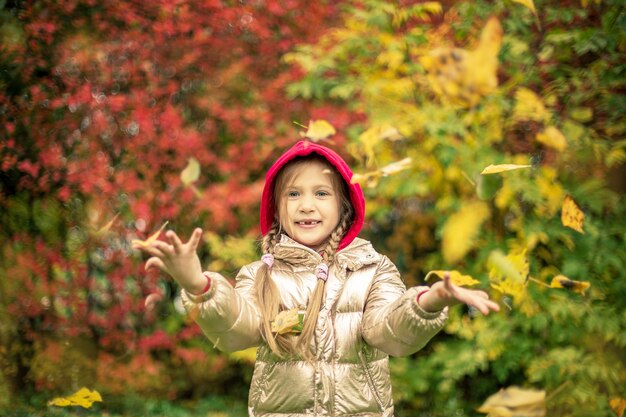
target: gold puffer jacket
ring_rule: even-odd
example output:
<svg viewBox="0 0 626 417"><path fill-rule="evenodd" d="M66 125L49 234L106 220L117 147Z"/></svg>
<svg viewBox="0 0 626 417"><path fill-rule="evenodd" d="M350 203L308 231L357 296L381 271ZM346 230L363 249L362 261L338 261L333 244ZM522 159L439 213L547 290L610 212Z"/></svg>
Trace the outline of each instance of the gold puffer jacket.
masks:
<svg viewBox="0 0 626 417"><path fill-rule="evenodd" d="M243 267L237 277L235 289L220 274L210 273L212 284L206 294L196 295L182 292L183 303L188 311L195 311L194 317L206 335L219 350L236 351L255 346L259 347L250 389L248 409L250 416L393 416L393 405L388 360L389 356L403 356L411 354L423 347L442 327L447 317L447 309L434 313L424 311L417 305L416 296L423 287L414 287L407 291L394 264L387 258L376 252L368 241L357 238L337 254L335 263L331 266L322 307L320 311L315 336L316 359L312 362L277 358L262 340L259 330L259 317L253 293L253 284L260 260ZM283 307L304 309L316 283L315 268L322 260L318 253L284 236L276 247L272 276L281 292Z"/></svg>

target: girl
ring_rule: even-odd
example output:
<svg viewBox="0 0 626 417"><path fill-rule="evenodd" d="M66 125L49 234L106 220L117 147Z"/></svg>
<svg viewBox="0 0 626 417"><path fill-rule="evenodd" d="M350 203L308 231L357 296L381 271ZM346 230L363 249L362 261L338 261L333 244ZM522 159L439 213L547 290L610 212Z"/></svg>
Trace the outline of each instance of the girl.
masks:
<svg viewBox="0 0 626 417"><path fill-rule="evenodd" d="M429 287L418 287L406 289L394 264L386 257L376 252L369 242L357 237L364 221L365 207L360 185L351 183L352 172L340 156L330 149L303 140L284 153L268 171L261 204L262 259L241 268L234 289L225 278L214 272L203 272L196 251L203 230L196 229L186 244L171 230L166 233L167 242L157 241L143 250L151 256L146 263L146 268L155 267L171 275L182 288L182 297L186 310L195 312L194 317L207 337L219 350L233 351L259 346L250 389L248 409L250 416L393 416L393 408L388 357L410 355L424 346L445 324L448 306L463 302L486 314L500 309L484 292L453 286L448 278ZM291 312L292 323L283 316Z"/></svg>

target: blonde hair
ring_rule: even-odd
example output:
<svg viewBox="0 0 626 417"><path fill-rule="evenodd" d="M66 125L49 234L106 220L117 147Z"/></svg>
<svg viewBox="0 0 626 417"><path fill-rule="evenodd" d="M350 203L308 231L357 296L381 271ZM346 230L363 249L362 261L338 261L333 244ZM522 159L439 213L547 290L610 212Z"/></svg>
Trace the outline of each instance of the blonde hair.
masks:
<svg viewBox="0 0 626 417"><path fill-rule="evenodd" d="M279 290L271 277L271 268L265 263L260 266L256 276L255 285L257 299L261 314L261 333L272 352L280 357L299 355L309 360L314 356L310 348L313 340L316 325L324 294L326 280L318 279L313 292L310 297L304 319L303 328L300 335L290 334L272 334L271 329L271 322L282 309ZM320 252L324 262L329 266L334 262L336 251L343 237L352 225L354 214L354 210L350 200L348 186L339 173L325 158L316 155L293 159L279 171L274 182L273 199L272 203L277 217L272 227L264 237L261 244L263 254L274 254L275 246L279 241L281 233L281 227L278 215L282 200L278 191L284 189L286 185L291 183L299 172L308 164L319 162L326 166L331 176L332 185L340 200L340 215L338 225L330 235L326 244Z"/></svg>

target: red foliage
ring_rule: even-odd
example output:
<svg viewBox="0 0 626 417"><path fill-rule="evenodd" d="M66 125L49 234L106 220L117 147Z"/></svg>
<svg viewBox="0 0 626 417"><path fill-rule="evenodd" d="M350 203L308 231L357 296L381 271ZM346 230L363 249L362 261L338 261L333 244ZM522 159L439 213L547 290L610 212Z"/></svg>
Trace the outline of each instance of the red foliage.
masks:
<svg viewBox="0 0 626 417"><path fill-rule="evenodd" d="M164 293L163 306L169 306L173 295L161 291L164 280L156 274L145 274L139 255L129 251L129 240L147 236L166 220L183 235L198 225L222 233L245 232L238 220L256 218L264 170L276 148L283 148L298 138L292 120L305 124L314 112L302 103L287 101L282 88L299 74L282 64L281 56L299 42L310 42L333 22L336 4L301 0L253 2L189 1L158 0L154 1L98 2L91 0L72 0L60 2L20 2L16 20L23 30L23 39L0 48L0 64L9 69L0 76L0 206L0 228L7 238L1 248L0 271L12 279L2 285L7 308L25 345L50 337L90 336L99 344L99 376L108 381L131 369L146 372L153 366L149 361L151 350L173 350L177 340L200 336L194 325L174 337L159 330L158 315L146 313L143 300L149 293ZM191 156L200 162L203 174L196 184L201 196L184 187L178 176ZM353 116L335 109L320 109L318 114L341 127ZM137 356L128 368L114 363L113 356L131 347ZM182 360L192 360L198 351L180 349ZM117 215L117 219L109 230L98 231Z"/></svg>

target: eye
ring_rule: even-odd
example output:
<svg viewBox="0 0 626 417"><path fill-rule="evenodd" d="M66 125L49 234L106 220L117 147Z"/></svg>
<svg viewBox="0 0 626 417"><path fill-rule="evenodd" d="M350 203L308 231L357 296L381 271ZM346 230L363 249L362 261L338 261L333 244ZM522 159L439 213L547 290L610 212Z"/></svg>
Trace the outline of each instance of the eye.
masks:
<svg viewBox="0 0 626 417"><path fill-rule="evenodd" d="M288 198L295 198L299 196L299 193L296 191L288 191L286 194Z"/></svg>
<svg viewBox="0 0 626 417"><path fill-rule="evenodd" d="M315 194L317 194L317 196L322 197L326 197L330 196L330 193L326 191L319 191Z"/></svg>

